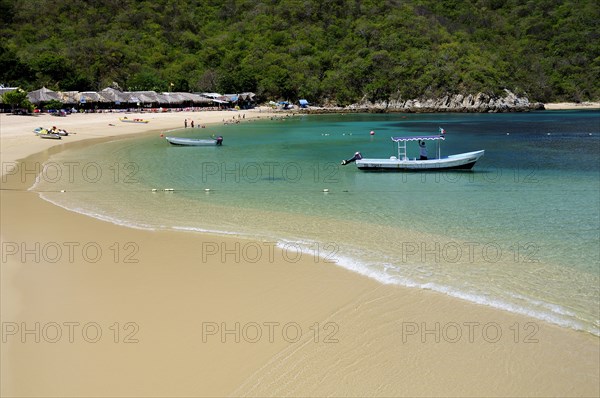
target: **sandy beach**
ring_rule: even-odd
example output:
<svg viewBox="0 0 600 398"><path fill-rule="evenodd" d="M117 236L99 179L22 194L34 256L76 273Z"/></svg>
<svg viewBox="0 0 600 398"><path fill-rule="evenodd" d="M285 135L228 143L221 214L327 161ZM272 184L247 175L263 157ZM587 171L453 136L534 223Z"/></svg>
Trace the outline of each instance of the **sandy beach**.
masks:
<svg viewBox="0 0 600 398"><path fill-rule="evenodd" d="M45 396L89 397L94 396L379 396L600 396L600 346L598 337L428 291L384 285L304 252L295 256L266 242L186 232L132 229L71 212L40 199L36 193L28 191L41 164L54 153L80 145L92 145L99 140L115 140L135 134L158 134L183 127L184 119L193 119L196 125L222 123L245 114L242 123L274 116L266 110L241 112L227 111L129 114L149 120L148 124L119 123L119 114L108 113L71 115L66 117L0 115L0 154L2 166L1 215L1 317L2 327L0 395L24 397ZM34 127L54 125L74 133L61 140L43 140L31 133ZM260 249L259 258L247 254Z"/></svg>
<svg viewBox="0 0 600 398"><path fill-rule="evenodd" d="M589 109L600 109L600 102L583 102L579 103L567 102L561 103L550 103L544 104L545 110L568 110Z"/></svg>

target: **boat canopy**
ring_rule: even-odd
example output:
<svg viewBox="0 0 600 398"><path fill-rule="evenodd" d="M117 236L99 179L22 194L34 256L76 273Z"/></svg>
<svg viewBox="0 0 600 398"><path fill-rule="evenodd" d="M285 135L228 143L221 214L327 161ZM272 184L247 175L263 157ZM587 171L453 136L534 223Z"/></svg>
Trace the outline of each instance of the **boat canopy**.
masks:
<svg viewBox="0 0 600 398"><path fill-rule="evenodd" d="M396 137L391 137L392 141L397 142L413 141L424 140L444 140L446 136L442 135L434 135L436 136L428 135L422 135L420 136Z"/></svg>

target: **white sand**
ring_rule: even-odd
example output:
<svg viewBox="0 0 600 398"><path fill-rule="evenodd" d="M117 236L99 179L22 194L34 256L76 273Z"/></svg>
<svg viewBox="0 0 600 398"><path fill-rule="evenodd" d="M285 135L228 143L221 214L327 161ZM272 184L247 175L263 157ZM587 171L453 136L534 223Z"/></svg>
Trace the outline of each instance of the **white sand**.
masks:
<svg viewBox="0 0 600 398"><path fill-rule="evenodd" d="M574 103L565 102L561 103L552 103L544 104L545 110L565 110L586 109L600 109L600 102L588 102Z"/></svg>

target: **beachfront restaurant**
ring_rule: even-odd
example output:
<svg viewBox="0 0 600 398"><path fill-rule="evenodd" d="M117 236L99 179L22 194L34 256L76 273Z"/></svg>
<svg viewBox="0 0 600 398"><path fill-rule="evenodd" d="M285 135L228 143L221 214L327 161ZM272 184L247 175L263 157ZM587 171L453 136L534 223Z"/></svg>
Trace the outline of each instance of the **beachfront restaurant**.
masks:
<svg viewBox="0 0 600 398"><path fill-rule="evenodd" d="M98 92L92 91L79 92L75 91L55 91L44 87L27 93L28 100L42 111L46 109L46 105L52 101L57 101L63 104L63 108L77 111L116 110L129 110L133 109L155 111L166 111L173 109L208 108L208 107L229 108L238 107L242 109L248 109L255 106L255 93L249 93L234 94L204 93L168 92L159 93L152 91L123 91L110 87L104 89ZM18 88L3 88L3 92L15 90ZM2 106L2 111L10 111L10 107Z"/></svg>

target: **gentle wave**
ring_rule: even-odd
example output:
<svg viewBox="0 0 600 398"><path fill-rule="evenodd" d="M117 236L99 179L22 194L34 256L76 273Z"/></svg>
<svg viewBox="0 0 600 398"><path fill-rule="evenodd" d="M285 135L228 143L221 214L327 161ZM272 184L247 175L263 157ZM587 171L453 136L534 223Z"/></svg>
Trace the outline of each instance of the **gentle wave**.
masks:
<svg viewBox="0 0 600 398"><path fill-rule="evenodd" d="M200 233L204 233L221 236L232 236L239 237L243 236L243 234L238 232L234 232L204 228L194 227L174 226L169 228L170 229L178 231L195 232Z"/></svg>
<svg viewBox="0 0 600 398"><path fill-rule="evenodd" d="M399 268L390 262L384 261L372 262L360 258L374 258L356 248L356 253L341 253L329 251L315 250L315 247L323 247L321 242L307 239L295 239L276 237L263 232L259 236L255 233L185 226L150 225L142 223L129 221L77 207L70 207L48 197L43 193L38 193L41 198L61 208L117 225L140 230L168 230L197 233L204 233L219 236L256 240L260 239L273 241L279 249L314 256L348 270L375 280L379 283L434 291L452 297L541 320L559 326L590 333L596 336L600 336L600 328L577 320L577 314L559 305L538 300L515 293L507 293L510 297L523 302L523 306L498 298L493 298L480 294L466 292L456 288L432 282L420 282L401 275Z"/></svg>
<svg viewBox="0 0 600 398"><path fill-rule="evenodd" d="M387 270L398 272L398 268L391 264L384 262L370 264L355 257L337 254L333 257L335 264L343 268L375 280L383 284L391 284L411 288L415 288L433 291L470 302L530 317L563 327L590 333L596 336L600 336L600 328L589 325L576 319L576 314L561 306L545 302L514 293L510 293L511 297L524 301L531 306L520 305L501 299L487 297L483 295L466 292L452 287L438 284L434 282L421 283L397 274L392 276ZM294 241L282 240L277 245L281 248L288 248L292 245L301 248L308 254L314 254L311 248L319 242L303 240Z"/></svg>
<svg viewBox="0 0 600 398"><path fill-rule="evenodd" d="M45 195L43 193L39 193L40 198L57 206L66 210L74 212L82 215L89 216L93 218L111 223L117 225L135 229L143 230L156 231L158 228L146 224L130 222L114 217L109 216L84 209L75 207L71 207L67 206L49 198Z"/></svg>

